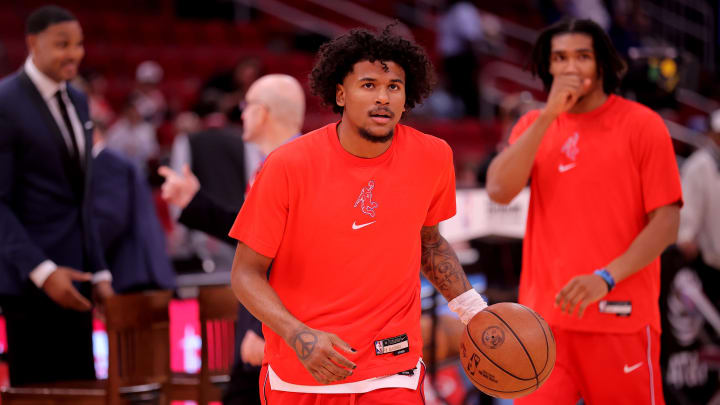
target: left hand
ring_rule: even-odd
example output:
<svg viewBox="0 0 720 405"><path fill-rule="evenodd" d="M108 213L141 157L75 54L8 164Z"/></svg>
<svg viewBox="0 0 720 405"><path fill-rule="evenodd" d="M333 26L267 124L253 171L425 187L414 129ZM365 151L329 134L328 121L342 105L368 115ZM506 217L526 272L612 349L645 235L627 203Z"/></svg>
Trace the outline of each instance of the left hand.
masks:
<svg viewBox="0 0 720 405"><path fill-rule="evenodd" d="M252 330L248 330L243 338L241 345L241 355L242 361L254 366L261 366L264 354L265 340L259 336Z"/></svg>
<svg viewBox="0 0 720 405"><path fill-rule="evenodd" d="M100 282L93 284L92 295L93 301L95 305L98 312L98 316L104 321L105 315L105 304L108 298L112 297L115 293L110 281L100 281Z"/></svg>
<svg viewBox="0 0 720 405"><path fill-rule="evenodd" d="M574 277L558 292L555 298L555 306L560 308L561 311L571 315L575 312L575 309L579 304L578 317L582 317L587 306L597 301L608 293L608 287L603 278L595 274L587 274Z"/></svg>

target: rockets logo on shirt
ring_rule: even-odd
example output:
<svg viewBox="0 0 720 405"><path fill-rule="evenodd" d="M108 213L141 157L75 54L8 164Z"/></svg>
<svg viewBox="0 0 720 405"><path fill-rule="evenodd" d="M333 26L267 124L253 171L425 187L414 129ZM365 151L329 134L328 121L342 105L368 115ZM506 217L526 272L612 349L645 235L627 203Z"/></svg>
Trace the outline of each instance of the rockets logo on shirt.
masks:
<svg viewBox="0 0 720 405"><path fill-rule="evenodd" d="M375 210L378 206L378 203L372 200L373 197L372 192L375 186L374 180L370 180L367 186L362 188L359 196L354 205L354 207L358 207L360 204L362 213L366 214L374 218L375 216Z"/></svg>
<svg viewBox="0 0 720 405"><path fill-rule="evenodd" d="M569 137L562 147L561 151L571 162L566 164L560 163L558 166L558 171L562 173L566 172L572 169L577 165L575 161L579 152L578 143L579 135L576 131L572 136Z"/></svg>
<svg viewBox="0 0 720 405"><path fill-rule="evenodd" d="M579 153L578 143L579 135L576 131L565 143L561 149L561 150L570 160L575 161L578 153Z"/></svg>

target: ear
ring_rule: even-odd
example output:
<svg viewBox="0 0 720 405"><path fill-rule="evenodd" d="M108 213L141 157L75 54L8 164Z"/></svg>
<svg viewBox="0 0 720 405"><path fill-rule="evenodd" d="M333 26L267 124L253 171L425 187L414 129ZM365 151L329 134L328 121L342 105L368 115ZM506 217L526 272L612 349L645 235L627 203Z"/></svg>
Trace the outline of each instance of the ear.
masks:
<svg viewBox="0 0 720 405"><path fill-rule="evenodd" d="M26 45L29 53L33 53L33 51L35 48L37 40L37 35L32 34L26 36Z"/></svg>
<svg viewBox="0 0 720 405"><path fill-rule="evenodd" d="M336 87L336 104L341 107L345 107L345 99L344 88L342 84L337 84Z"/></svg>
<svg viewBox="0 0 720 405"><path fill-rule="evenodd" d="M270 120L270 112L266 106L262 105L258 114L260 114L259 118L259 122L263 124L268 123L266 122Z"/></svg>

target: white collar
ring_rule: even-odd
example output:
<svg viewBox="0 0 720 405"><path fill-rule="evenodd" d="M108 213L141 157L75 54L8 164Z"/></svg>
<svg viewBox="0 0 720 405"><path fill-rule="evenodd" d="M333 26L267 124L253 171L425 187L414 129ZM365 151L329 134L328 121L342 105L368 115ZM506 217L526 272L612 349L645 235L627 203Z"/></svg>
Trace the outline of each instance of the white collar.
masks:
<svg viewBox="0 0 720 405"><path fill-rule="evenodd" d="M31 54L26 60L24 66L25 72L36 87L45 101L47 101L54 97L58 90L66 90L67 85L65 81L59 83L50 78L39 70L32 60Z"/></svg>
<svg viewBox="0 0 720 405"><path fill-rule="evenodd" d="M96 142L93 146L92 151L93 158L95 158L104 150L106 146L105 142L101 140L101 141Z"/></svg>

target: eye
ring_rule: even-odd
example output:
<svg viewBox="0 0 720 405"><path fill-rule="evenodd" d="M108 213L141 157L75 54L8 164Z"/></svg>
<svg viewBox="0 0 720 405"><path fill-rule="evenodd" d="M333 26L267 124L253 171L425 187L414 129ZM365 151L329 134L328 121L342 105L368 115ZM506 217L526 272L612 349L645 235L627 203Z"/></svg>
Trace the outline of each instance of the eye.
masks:
<svg viewBox="0 0 720 405"><path fill-rule="evenodd" d="M396 84L390 84L389 87L392 90L398 90L401 88Z"/></svg>
<svg viewBox="0 0 720 405"><path fill-rule="evenodd" d="M362 85L365 88L370 89L374 87L374 84L369 82L367 82Z"/></svg>

